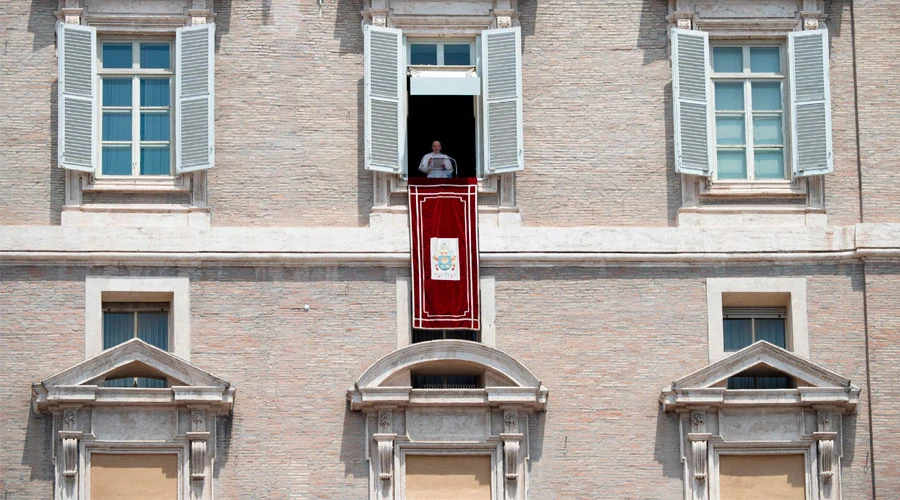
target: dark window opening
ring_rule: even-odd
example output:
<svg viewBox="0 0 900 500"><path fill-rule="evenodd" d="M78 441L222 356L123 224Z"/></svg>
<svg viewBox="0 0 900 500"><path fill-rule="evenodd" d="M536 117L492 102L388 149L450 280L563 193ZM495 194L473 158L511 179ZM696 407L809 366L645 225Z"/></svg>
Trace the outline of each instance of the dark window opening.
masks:
<svg viewBox="0 0 900 500"><path fill-rule="evenodd" d="M169 321L170 305L166 303L120 303L108 302L103 304L103 348L108 349L134 338L138 338L152 345L168 352L169 345Z"/></svg>
<svg viewBox="0 0 900 500"><path fill-rule="evenodd" d="M437 340L463 340L479 342L479 332L476 330L435 330L413 329L412 334L412 343L416 343Z"/></svg>
<svg viewBox="0 0 900 500"><path fill-rule="evenodd" d="M723 320L724 348L725 352L734 352L744 348L758 341L764 340L782 348L786 348L785 320L786 314L785 308L723 308Z"/></svg>
<svg viewBox="0 0 900 500"><path fill-rule="evenodd" d="M167 388L167 382L165 379L146 377L122 377L124 378L107 379L104 384L105 387L141 388Z"/></svg>
<svg viewBox="0 0 900 500"><path fill-rule="evenodd" d="M476 389L481 387L480 376L476 375L422 375L412 374L411 379L413 389Z"/></svg>
<svg viewBox="0 0 900 500"><path fill-rule="evenodd" d="M727 384L727 389L783 389L796 388L796 380L782 372L767 366L761 365L743 371L728 379Z"/></svg>
<svg viewBox="0 0 900 500"><path fill-rule="evenodd" d="M408 137L408 165L407 172L410 177L423 177L427 174L419 172L418 167L423 155L431 152L432 141L439 141L442 146L442 152L455 160L457 167L456 177L476 177L476 133L475 96L410 95L408 101L407 133Z"/></svg>

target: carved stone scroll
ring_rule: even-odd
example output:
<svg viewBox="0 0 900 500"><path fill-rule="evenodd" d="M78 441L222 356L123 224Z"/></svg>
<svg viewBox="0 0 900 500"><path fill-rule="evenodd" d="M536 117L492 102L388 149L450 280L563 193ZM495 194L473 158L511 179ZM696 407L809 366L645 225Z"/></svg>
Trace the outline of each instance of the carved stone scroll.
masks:
<svg viewBox="0 0 900 500"><path fill-rule="evenodd" d="M209 432L189 432L185 434L190 442L190 458L191 480L204 480L206 476L207 450L207 444L210 434ZM201 412L192 412L197 413L203 414Z"/></svg>
<svg viewBox="0 0 900 500"><path fill-rule="evenodd" d="M693 471L694 479L699 482L705 481L708 476L708 441L711 437L711 433L690 433L687 438L691 443L691 460Z"/></svg>
<svg viewBox="0 0 900 500"><path fill-rule="evenodd" d="M63 456L63 475L68 478L74 478L77 474L77 469L79 458L79 439L82 433L75 431L60 431L60 437L62 438Z"/></svg>
<svg viewBox="0 0 900 500"><path fill-rule="evenodd" d="M519 433L501 433L500 437L503 444L505 467L504 465L505 479L510 481L514 481L518 479L519 475L518 471L520 459L520 443L523 438L523 434Z"/></svg>
<svg viewBox="0 0 900 500"><path fill-rule="evenodd" d="M377 444L378 461L380 470L378 475L381 480L386 481L390 481L393 477L393 458L394 442L397 436L395 433L377 433L372 436Z"/></svg>
<svg viewBox="0 0 900 500"><path fill-rule="evenodd" d="M819 463L819 475L822 480L826 482L830 481L834 474L834 439L822 439L818 441Z"/></svg>

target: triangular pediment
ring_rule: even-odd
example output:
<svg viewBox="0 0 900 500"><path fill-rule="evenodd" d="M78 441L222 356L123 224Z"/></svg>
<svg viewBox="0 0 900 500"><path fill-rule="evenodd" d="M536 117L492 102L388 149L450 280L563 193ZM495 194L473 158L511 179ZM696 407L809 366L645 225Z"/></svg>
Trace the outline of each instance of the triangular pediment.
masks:
<svg viewBox="0 0 900 500"><path fill-rule="evenodd" d="M722 359L677 380L672 384L673 388L705 388L717 386L729 377L736 376L744 372L762 367L767 367L774 371L796 379L798 385L812 387L849 387L850 380L764 340L753 344Z"/></svg>
<svg viewBox="0 0 900 500"><path fill-rule="evenodd" d="M146 402L180 402L199 399L225 405L229 408L233 399L234 389L229 382L195 366L171 353L162 350L137 339L132 339L62 371L33 386L36 404L40 409L55 402L77 402L88 401L101 404L105 399L114 402L115 398L102 396L107 392L113 393L124 390L131 391L135 394L141 391L151 394ZM147 377L167 380L169 387L163 389L102 388L103 380L121 377Z"/></svg>
<svg viewBox="0 0 900 500"><path fill-rule="evenodd" d="M855 409L860 389L847 378L798 356L791 352L764 341L760 341L679 379L662 391L661 399L667 411L695 405L802 405L825 404L843 406L849 411ZM792 389L727 389L725 383L729 378L760 372L786 376L793 380Z"/></svg>

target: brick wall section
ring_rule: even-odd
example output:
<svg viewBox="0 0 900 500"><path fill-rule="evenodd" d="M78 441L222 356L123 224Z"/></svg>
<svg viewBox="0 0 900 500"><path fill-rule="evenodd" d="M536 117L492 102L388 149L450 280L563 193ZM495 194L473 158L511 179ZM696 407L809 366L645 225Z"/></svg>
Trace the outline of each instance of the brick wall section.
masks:
<svg viewBox="0 0 900 500"><path fill-rule="evenodd" d="M55 48L55 27L57 2L48 0L29 2L0 2L0 114L0 215L0 225L50 225L59 223L60 211L64 198L64 171L57 169L56 128L57 78Z"/></svg>
<svg viewBox="0 0 900 500"><path fill-rule="evenodd" d="M897 145L900 141L900 95L897 91L897 83L900 79L900 60L897 56L896 27L900 20L900 10L894 2L864 0L855 2L857 53L857 68L859 83L859 112L861 135L861 151L863 170L864 209L866 222L896 222L900 211L900 185L897 181L898 164Z"/></svg>
<svg viewBox="0 0 900 500"><path fill-rule="evenodd" d="M84 275L190 276L191 282L192 363L230 381L238 389L233 416L220 423L215 476L218 498L364 498L368 482L363 415L348 410L344 393L367 366L396 347L395 296L397 270L349 268L204 268L198 269L42 268L4 268L0 305L9 313L0 346L8 354L0 379L0 396L11 403L0 416L2 478L11 498L48 498L52 483L48 418L29 414L30 385L83 359ZM548 410L531 421L529 499L589 498L594 490L607 492L609 498L679 498L682 486L676 418L659 410L659 391L670 382L707 364L706 278L732 276L808 276L811 360L850 378L865 390L861 273L856 266L757 267L485 269L497 279L497 347L520 359L551 391ZM869 498L867 410L864 397L857 415L844 417L844 498ZM892 428L889 400L878 399L879 427ZM885 348L881 374L894 381L898 375ZM885 474L892 459L888 439L881 455ZM888 397L891 387L883 384L880 398ZM892 485L890 474L882 482Z"/></svg>
<svg viewBox="0 0 900 500"><path fill-rule="evenodd" d="M873 263L867 264L866 277L867 307L869 315L871 390L874 431L874 462L878 498L900 498L900 456L897 451L900 446L900 407L897 394L898 388L897 380L900 375L900 318L897 313L900 300L900 266L894 263Z"/></svg>

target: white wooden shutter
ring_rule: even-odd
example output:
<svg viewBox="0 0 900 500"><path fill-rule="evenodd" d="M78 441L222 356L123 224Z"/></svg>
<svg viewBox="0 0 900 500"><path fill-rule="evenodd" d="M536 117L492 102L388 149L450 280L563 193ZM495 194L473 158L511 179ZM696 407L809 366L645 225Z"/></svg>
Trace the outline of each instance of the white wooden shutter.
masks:
<svg viewBox="0 0 900 500"><path fill-rule="evenodd" d="M829 81L828 34L826 30L813 30L809 31L788 33L788 49L791 111L792 169L794 176L805 176L833 173L833 156L831 130L831 114Z"/></svg>
<svg viewBox="0 0 900 500"><path fill-rule="evenodd" d="M365 74L365 169L399 174L404 172L404 156L406 136L405 115L403 108L405 88L405 57L401 30L367 25L364 30Z"/></svg>
<svg viewBox="0 0 900 500"><path fill-rule="evenodd" d="M211 23L176 29L176 58L175 77L176 83L175 136L176 172L181 173L208 169L214 166L214 41L215 25Z"/></svg>
<svg viewBox="0 0 900 500"><path fill-rule="evenodd" d="M58 165L63 168L89 172L93 172L98 148L97 112L96 47L96 28L64 23L57 24L58 45Z"/></svg>
<svg viewBox="0 0 900 500"><path fill-rule="evenodd" d="M675 149L675 172L701 176L710 176L712 172L712 156L714 147L711 130L711 105L709 77L709 48L707 32L676 29L672 30L672 51L674 119Z"/></svg>
<svg viewBox="0 0 900 500"><path fill-rule="evenodd" d="M482 46L484 117L485 134L484 139L485 163L485 174L493 174L523 170L524 166L523 137L521 63L521 32L519 27L487 30L482 32Z"/></svg>

